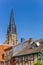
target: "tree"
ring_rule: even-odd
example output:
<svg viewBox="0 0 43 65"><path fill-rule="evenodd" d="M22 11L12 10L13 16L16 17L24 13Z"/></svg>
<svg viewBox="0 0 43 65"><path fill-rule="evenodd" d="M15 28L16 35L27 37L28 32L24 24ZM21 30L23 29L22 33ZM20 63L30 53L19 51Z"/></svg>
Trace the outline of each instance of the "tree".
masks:
<svg viewBox="0 0 43 65"><path fill-rule="evenodd" d="M36 63L36 64L33 65L43 65L43 63L39 62Z"/></svg>

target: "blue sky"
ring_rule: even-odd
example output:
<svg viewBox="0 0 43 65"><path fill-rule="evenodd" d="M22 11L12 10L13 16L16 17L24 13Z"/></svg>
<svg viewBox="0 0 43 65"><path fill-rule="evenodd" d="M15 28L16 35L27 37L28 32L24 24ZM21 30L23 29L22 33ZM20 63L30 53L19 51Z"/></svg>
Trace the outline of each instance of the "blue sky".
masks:
<svg viewBox="0 0 43 65"><path fill-rule="evenodd" d="M26 39L26 40L30 38L31 37L35 39L36 41L36 39L40 39L43 38L43 0L0 0L0 43L3 43L5 41L6 37L7 29L9 24L10 18L10 14L12 7L14 10L14 16L15 22L17 29L18 39L20 43L21 36L22 37Z"/></svg>

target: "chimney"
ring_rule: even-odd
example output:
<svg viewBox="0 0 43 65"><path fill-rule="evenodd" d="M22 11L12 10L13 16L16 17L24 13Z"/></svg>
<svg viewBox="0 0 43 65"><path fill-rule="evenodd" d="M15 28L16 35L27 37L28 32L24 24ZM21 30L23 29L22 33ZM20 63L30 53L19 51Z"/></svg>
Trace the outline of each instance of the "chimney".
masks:
<svg viewBox="0 0 43 65"><path fill-rule="evenodd" d="M32 43L33 42L33 38L29 38L29 43Z"/></svg>
<svg viewBox="0 0 43 65"><path fill-rule="evenodd" d="M21 43L25 41L25 39L23 38L21 38Z"/></svg>

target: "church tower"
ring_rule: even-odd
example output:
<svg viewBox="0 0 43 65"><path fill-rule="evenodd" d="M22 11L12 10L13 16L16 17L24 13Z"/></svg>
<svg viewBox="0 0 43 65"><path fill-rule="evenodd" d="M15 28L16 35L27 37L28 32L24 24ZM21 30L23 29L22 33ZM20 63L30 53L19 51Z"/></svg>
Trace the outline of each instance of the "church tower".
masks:
<svg viewBox="0 0 43 65"><path fill-rule="evenodd" d="M14 20L14 13L12 8L10 16L10 21L7 31L7 35L6 44L10 44L16 46L17 44L17 37L16 26Z"/></svg>

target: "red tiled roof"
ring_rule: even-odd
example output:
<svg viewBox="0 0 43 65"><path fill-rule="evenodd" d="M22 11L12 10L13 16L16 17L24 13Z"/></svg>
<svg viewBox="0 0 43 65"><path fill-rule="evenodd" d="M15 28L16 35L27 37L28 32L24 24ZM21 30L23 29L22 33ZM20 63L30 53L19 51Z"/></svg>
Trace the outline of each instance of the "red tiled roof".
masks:
<svg viewBox="0 0 43 65"><path fill-rule="evenodd" d="M7 45L6 45L2 44L4 45L0 45L0 61L3 61L2 54L3 54L5 49L12 47Z"/></svg>

